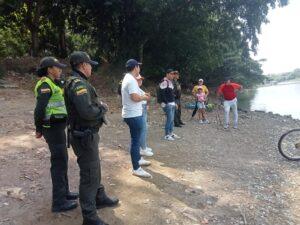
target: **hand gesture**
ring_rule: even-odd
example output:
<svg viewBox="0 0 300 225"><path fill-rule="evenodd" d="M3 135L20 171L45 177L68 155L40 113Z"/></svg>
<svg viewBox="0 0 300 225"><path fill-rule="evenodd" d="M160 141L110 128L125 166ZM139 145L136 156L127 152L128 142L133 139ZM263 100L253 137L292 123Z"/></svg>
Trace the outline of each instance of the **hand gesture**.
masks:
<svg viewBox="0 0 300 225"><path fill-rule="evenodd" d="M146 101L148 101L152 98L151 97L150 93L145 93L145 95L144 96Z"/></svg>
<svg viewBox="0 0 300 225"><path fill-rule="evenodd" d="M103 102L100 102L101 106L105 109L105 112L109 111L109 108L107 104Z"/></svg>

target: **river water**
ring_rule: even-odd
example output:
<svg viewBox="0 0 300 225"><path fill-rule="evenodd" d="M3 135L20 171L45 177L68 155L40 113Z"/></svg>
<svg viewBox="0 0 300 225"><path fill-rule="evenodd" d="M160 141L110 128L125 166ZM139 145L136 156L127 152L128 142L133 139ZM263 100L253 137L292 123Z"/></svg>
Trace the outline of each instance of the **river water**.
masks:
<svg viewBox="0 0 300 225"><path fill-rule="evenodd" d="M296 119L300 119L300 82L297 83L279 84L271 86L267 86L259 87L255 89L248 90L244 90L240 93L238 97L239 101L239 108L246 110L250 110L252 111L256 110L275 113L282 115L290 115Z"/></svg>

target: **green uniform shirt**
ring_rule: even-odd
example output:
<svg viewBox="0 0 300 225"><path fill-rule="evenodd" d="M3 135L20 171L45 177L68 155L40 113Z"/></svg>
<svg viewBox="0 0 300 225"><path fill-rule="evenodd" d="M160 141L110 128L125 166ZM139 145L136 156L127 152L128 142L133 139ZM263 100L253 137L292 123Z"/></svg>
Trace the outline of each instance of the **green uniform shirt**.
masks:
<svg viewBox="0 0 300 225"><path fill-rule="evenodd" d="M52 123L58 122L65 122L66 120L67 114L64 102L63 92L59 85L56 81L52 81L49 77L42 77L37 83L35 89L36 103L36 107L34 113L34 119L37 132L42 132L42 127L50 127L50 119Z"/></svg>
<svg viewBox="0 0 300 225"><path fill-rule="evenodd" d="M72 129L93 128L98 128L102 125L103 121L104 114L107 112L106 108L102 106L99 100L95 89L88 81L83 74L78 71L73 71L71 76L67 81L65 91L65 100L69 117L69 122Z"/></svg>

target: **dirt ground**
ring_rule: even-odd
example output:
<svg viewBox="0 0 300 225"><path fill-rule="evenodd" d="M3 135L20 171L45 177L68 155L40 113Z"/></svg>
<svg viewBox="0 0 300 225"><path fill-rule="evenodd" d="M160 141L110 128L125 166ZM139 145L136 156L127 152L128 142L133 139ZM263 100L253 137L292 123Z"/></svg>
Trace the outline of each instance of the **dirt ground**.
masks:
<svg viewBox="0 0 300 225"><path fill-rule="evenodd" d="M150 159L153 164L145 169L153 175L153 179L142 179L131 175L131 165L128 151L129 141L129 132L127 126L122 122L118 105L120 100L115 96L104 98L112 107L108 117L110 124L102 128L100 132L101 137L100 152L102 159L102 180L108 193L119 197L121 202L118 207L99 210L100 217L111 225L154 225L175 224L193 225L200 224L223 225L237 224L258 225L285 225L300 224L300 180L299 163L286 161L279 155L276 147L279 136L286 130L300 126L300 122L290 118L256 112L240 114L240 125L238 130L230 129L226 131L217 123L216 111L207 115L212 124L200 125L194 120L189 120L190 111L183 109L183 115L186 125L174 131L183 138L174 142L168 142L162 139L164 115L160 109L150 108L149 125L149 146L153 148L155 155ZM51 214L51 183L49 169L49 153L45 141L34 138L33 114L34 100L32 91L18 89L0 89L0 225L80 225L82 221L80 207L68 213ZM69 149L69 180L72 192L78 190L79 172L74 153Z"/></svg>

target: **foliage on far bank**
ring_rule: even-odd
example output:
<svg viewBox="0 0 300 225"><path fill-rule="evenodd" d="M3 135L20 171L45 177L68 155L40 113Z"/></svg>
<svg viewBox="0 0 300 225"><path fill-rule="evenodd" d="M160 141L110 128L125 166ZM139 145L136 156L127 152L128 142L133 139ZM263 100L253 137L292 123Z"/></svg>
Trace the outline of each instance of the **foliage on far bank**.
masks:
<svg viewBox="0 0 300 225"><path fill-rule="evenodd" d="M29 55L34 56L54 55L63 58L74 50L85 50L104 64L111 67L124 68L125 61L129 58L135 58L143 62L143 75L155 81L161 78L168 67L176 68L181 72L183 83L188 83L196 80L200 77L204 78L208 84L213 85L223 80L224 76L230 76L247 86L261 82L263 78L260 63L250 58L250 52L255 52L258 41L257 35L260 31L261 24L267 22L266 16L269 10L277 5L282 6L287 5L287 0L259 0L243 1L221 0L204 1L184 0L170 0L166 1L156 0L90 0L86 1L76 0L51 0L47 1L39 0L28 1L4 0L0 2L0 35L4 44L0 46L0 57Z"/></svg>
<svg viewBox="0 0 300 225"><path fill-rule="evenodd" d="M275 74L270 74L268 77L269 82L273 82L277 83L282 82L294 80L300 80L300 68L299 68L297 69L296 69L290 72Z"/></svg>

